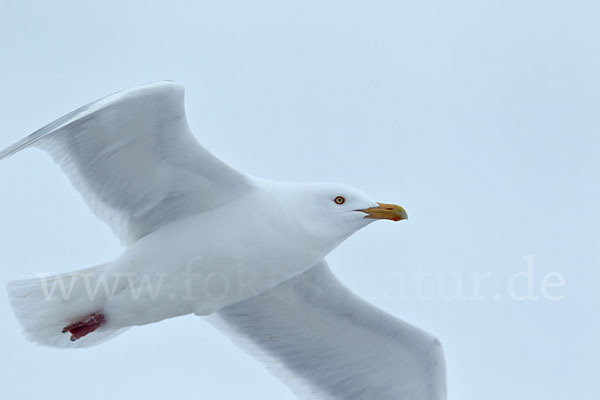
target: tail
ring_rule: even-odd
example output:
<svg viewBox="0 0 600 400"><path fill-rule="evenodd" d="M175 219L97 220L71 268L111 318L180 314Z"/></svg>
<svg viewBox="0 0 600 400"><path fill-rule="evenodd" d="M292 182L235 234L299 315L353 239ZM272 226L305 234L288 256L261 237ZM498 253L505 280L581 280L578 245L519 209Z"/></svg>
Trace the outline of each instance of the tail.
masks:
<svg viewBox="0 0 600 400"><path fill-rule="evenodd" d="M101 326L95 331L76 341L70 341L70 335L62 332L63 328L89 315L101 310L106 301L119 288L111 286L104 277L104 264L91 268L54 276L42 276L32 279L10 282L7 287L10 303L17 319L24 330L24 335L31 341L41 345L62 348L80 348L94 346L112 338L121 333L126 329L111 328L109 324Z"/></svg>

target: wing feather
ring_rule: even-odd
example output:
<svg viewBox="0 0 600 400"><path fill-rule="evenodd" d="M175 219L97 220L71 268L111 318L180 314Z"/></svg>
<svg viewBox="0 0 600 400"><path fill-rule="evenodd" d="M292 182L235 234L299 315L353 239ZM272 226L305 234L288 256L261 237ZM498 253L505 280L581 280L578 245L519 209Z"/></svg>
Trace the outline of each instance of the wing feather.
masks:
<svg viewBox="0 0 600 400"><path fill-rule="evenodd" d="M28 147L35 146L47 151L69 178L94 213L111 227L122 242L129 244L167 223L179 218L211 209L234 199L250 187L249 180L242 174L217 159L198 143L188 128L184 107L184 89L173 82L160 82L138 87L114 94L82 107L58 119L4 150L0 154L0 160Z"/></svg>
<svg viewBox="0 0 600 400"><path fill-rule="evenodd" d="M270 371L284 381L301 399L410 400L442 400L446 398L445 375L445 363L440 342L429 334L374 307L352 293L337 280L324 261L308 271L277 286L261 295L224 308L208 320L231 337L239 346L265 363Z"/></svg>

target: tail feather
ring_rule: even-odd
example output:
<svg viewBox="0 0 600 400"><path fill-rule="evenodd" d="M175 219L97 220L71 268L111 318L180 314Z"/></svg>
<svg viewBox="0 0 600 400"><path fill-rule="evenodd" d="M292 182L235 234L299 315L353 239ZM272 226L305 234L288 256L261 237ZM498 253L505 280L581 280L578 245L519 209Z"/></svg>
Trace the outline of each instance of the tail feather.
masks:
<svg viewBox="0 0 600 400"><path fill-rule="evenodd" d="M106 341L123 332L126 328L118 329L102 326L96 331L74 342L69 340L70 335L61 332L64 327L101 309L110 293L106 293L102 286L97 286L98 278L103 270L104 265L69 273L52 276L42 276L32 279L10 282L7 287L10 304L17 319L23 328L25 337L38 344L52 347L67 348L77 348L90 347Z"/></svg>

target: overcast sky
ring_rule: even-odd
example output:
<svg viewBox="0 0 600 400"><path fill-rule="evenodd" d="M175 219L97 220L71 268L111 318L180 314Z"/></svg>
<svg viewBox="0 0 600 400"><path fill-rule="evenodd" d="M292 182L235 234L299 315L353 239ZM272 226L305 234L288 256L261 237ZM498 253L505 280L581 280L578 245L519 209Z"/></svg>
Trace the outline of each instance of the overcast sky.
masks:
<svg viewBox="0 0 600 400"><path fill-rule="evenodd" d="M600 145L600 6L594 1L297 1L169 1L35 2L0 0L0 147L5 147L76 107L117 90L152 81L170 79L185 85L188 118L198 140L222 159L241 170L264 178L301 181L340 181L360 188L376 199L405 205L411 219L397 224L381 222L360 231L328 257L333 271L351 288L374 304L434 334L442 341L447 357L449 399L599 399L598 366L600 360L598 311L600 198L598 149ZM9 281L82 268L112 259L122 250L108 228L95 219L67 180L42 151L28 150L0 163L0 285L0 399L116 398L294 399L287 388L198 317L189 316L134 329L105 344L83 352L40 348L26 341L8 305L4 286Z"/></svg>

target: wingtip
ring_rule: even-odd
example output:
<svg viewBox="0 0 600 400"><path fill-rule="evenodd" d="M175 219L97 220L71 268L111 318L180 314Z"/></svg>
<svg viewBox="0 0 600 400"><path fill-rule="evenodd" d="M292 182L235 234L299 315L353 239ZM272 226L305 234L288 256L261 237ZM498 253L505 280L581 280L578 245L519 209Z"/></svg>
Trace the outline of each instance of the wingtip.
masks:
<svg viewBox="0 0 600 400"><path fill-rule="evenodd" d="M15 153L19 151L19 148L18 143L17 143L6 148L1 151L0 152L0 160L2 160L11 156Z"/></svg>
<svg viewBox="0 0 600 400"><path fill-rule="evenodd" d="M48 124L42 128L1 151L0 152L0 160L7 158L20 151L28 147L33 145L47 135L63 127L68 124L74 119L86 114L95 112L114 101L121 99L134 98L141 93L155 92L160 93L162 89L170 90L170 93L181 98L185 92L183 85L171 80L161 80L140 85L116 92L99 99L81 107Z"/></svg>

